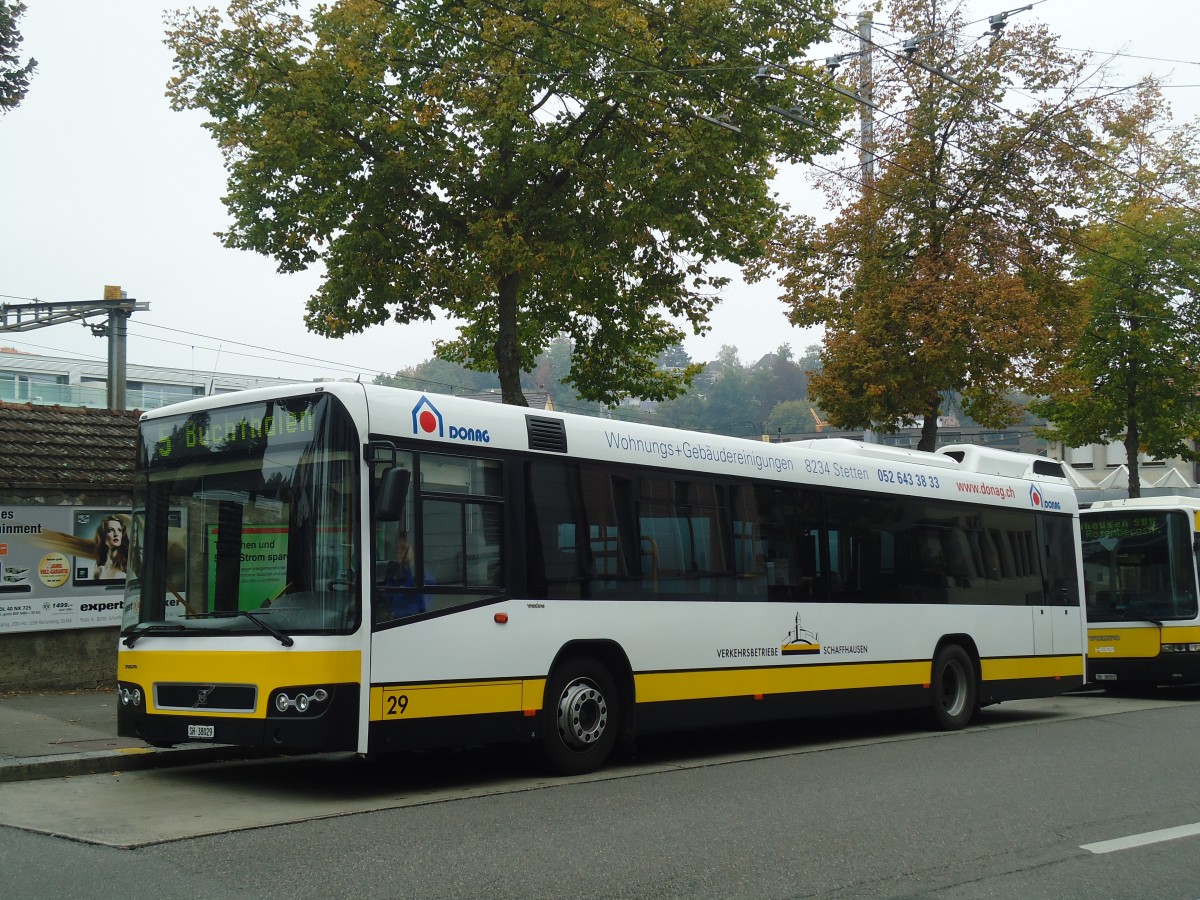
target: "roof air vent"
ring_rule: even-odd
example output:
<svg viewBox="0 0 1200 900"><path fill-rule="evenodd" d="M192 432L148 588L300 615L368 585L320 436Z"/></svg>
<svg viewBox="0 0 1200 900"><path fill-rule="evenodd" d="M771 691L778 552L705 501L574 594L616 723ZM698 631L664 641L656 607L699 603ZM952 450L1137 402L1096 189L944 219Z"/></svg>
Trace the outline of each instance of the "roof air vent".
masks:
<svg viewBox="0 0 1200 900"><path fill-rule="evenodd" d="M567 453L567 440L565 430L565 424L563 420L530 415L526 415L529 449L563 453Z"/></svg>
<svg viewBox="0 0 1200 900"><path fill-rule="evenodd" d="M1060 478L1066 478L1067 476L1060 462L1040 459L1034 461L1032 468L1034 474L1044 476Z"/></svg>

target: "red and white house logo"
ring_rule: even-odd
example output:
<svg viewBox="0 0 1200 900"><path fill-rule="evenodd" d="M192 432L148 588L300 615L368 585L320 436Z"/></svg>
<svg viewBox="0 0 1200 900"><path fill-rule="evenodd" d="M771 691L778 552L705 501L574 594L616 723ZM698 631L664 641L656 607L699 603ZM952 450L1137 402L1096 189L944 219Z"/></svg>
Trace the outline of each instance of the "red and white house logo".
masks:
<svg viewBox="0 0 1200 900"><path fill-rule="evenodd" d="M1061 511L1063 508L1062 501L1049 499L1042 492L1040 488L1037 484L1032 484L1030 490L1030 496L1031 504L1036 508L1047 510Z"/></svg>
<svg viewBox="0 0 1200 900"><path fill-rule="evenodd" d="M412 413L414 434L436 434L440 437L444 435L444 424L442 415L427 397L423 396L414 407Z"/></svg>
<svg viewBox="0 0 1200 900"><path fill-rule="evenodd" d="M446 424L442 414L424 395L412 409L413 425L413 433L419 435L447 437L451 440L478 443L489 443L491 438L487 429L466 425Z"/></svg>

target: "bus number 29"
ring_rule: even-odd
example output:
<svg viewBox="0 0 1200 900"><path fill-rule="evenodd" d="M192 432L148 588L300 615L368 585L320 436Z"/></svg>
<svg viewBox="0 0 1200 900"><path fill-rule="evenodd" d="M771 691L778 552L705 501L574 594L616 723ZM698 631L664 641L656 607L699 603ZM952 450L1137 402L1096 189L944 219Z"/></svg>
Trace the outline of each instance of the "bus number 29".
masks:
<svg viewBox="0 0 1200 900"><path fill-rule="evenodd" d="M408 707L409 699L407 695L393 695L385 696L385 716L389 717L394 716L403 715Z"/></svg>

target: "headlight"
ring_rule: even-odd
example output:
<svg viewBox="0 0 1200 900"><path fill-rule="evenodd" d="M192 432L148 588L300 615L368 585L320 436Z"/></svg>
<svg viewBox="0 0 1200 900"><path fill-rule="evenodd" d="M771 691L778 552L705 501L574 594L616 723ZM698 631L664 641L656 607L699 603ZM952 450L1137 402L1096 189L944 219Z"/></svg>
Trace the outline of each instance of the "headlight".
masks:
<svg viewBox="0 0 1200 900"><path fill-rule="evenodd" d="M1160 650L1164 653L1200 652L1200 643L1174 643L1170 644L1163 644Z"/></svg>

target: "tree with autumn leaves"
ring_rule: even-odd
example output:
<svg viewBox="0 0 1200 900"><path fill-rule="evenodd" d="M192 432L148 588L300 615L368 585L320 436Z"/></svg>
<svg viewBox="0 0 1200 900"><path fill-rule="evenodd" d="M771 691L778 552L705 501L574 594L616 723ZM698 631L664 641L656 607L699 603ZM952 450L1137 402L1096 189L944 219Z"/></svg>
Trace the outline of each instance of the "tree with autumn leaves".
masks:
<svg viewBox="0 0 1200 900"><path fill-rule="evenodd" d="M1078 325L1081 298L1070 271L1075 223L1064 209L1083 205L1085 158L1080 151L1095 100L1081 93L1085 64L1061 49L1044 26L1011 23L983 41L949 4L894 0L885 11L892 32L919 36L910 52L873 50L874 170L834 169L822 180L837 215L823 226L806 217L795 217L773 260L795 325L824 325L823 369L811 382L816 402L837 425L888 432L921 421L920 449L933 450L944 397L959 393L964 411L985 426L1002 427L1022 414L1011 398L1015 392L1041 393L1064 361ZM1016 84L1029 93L1016 104L1009 92Z"/></svg>
<svg viewBox="0 0 1200 900"><path fill-rule="evenodd" d="M31 78L37 66L37 60L30 58L22 64L18 52L22 39L18 26L18 20L26 11L25 3L0 0L0 113L14 110L27 94Z"/></svg>
<svg viewBox="0 0 1200 900"><path fill-rule="evenodd" d="M317 333L341 337L383 323L450 317L461 322L457 338L434 347L439 357L498 375L504 402L524 405L519 376L551 341L565 333L574 347L567 380L583 398L611 404L628 395L661 400L682 392L699 367L664 369L655 360L690 330L701 334L727 280L710 273L716 260L744 264L762 256L782 213L769 185L778 161L797 162L831 149L846 102L818 85L804 51L826 37L834 9L827 0L733 2L725 0L337 0L301 16L293 0L232 0L224 11L189 9L168 16L167 42L177 57L168 95L177 109L201 109L227 163L229 224L223 242L273 257L283 273L323 264L324 280L307 304L306 323ZM823 127L817 132L783 128L770 105L784 103ZM756 101L739 105L737 132L720 125L726 108L753 92ZM758 86L752 75L765 64L781 74Z"/></svg>
<svg viewBox="0 0 1200 900"><path fill-rule="evenodd" d="M1130 497L1140 497L1139 456L1144 453L1158 459L1198 459L1195 442L1200 439L1200 123L1177 127L1157 85L1150 80L1140 85L1134 98L1108 104L1096 148L1092 222L1080 232L1075 258L1086 307L1085 325L1062 376L1049 396L1031 406L1053 422L1046 435L1072 446L1119 441L1124 444Z"/></svg>

